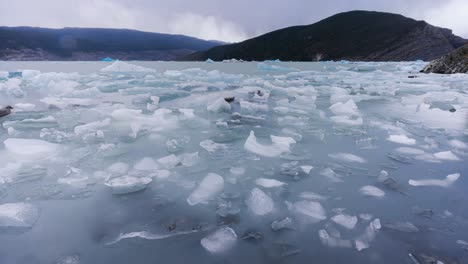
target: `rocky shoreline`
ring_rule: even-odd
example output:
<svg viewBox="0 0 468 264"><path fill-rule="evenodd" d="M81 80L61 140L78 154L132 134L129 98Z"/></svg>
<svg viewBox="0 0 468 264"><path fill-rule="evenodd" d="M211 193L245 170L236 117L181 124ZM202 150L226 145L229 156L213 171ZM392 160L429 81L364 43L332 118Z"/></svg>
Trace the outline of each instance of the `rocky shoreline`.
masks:
<svg viewBox="0 0 468 264"><path fill-rule="evenodd" d="M421 72L424 73L452 74L457 73L468 73L468 44L465 45L448 54L443 56L440 58L433 61L424 68Z"/></svg>

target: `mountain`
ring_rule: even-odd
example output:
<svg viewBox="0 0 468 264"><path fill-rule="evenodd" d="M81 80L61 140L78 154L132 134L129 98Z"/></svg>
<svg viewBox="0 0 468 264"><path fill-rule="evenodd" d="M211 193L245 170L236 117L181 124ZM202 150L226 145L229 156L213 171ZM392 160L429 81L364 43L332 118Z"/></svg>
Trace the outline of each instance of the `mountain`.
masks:
<svg viewBox="0 0 468 264"><path fill-rule="evenodd" d="M429 63L421 72L426 73L453 74L454 73L468 73L468 44L466 44L461 47L442 57Z"/></svg>
<svg viewBox="0 0 468 264"><path fill-rule="evenodd" d="M76 28L53 29L26 27L0 27L0 60L99 60L106 57L124 60L171 60L194 52L209 49L222 43L215 41L208 41L186 36L144 32L134 30L122 29Z"/></svg>
<svg viewBox="0 0 468 264"><path fill-rule="evenodd" d="M285 61L310 61L333 60L370 61L392 61L433 60L463 45L467 40L454 35L451 30L433 26L423 21L419 21L396 14L367 11L352 11L337 14L311 25L290 27L268 33L264 35L239 43L214 47L206 51L199 52L186 56L182 60L205 60L209 58L216 61L234 58L238 59L259 61L277 59Z"/></svg>

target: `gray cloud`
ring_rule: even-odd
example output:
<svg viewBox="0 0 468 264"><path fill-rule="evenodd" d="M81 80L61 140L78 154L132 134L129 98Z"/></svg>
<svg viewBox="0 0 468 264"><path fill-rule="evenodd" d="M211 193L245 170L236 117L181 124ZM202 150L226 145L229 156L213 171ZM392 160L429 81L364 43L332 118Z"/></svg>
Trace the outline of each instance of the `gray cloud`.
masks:
<svg viewBox="0 0 468 264"><path fill-rule="evenodd" d="M395 0L391 1L383 0L330 0L326 1L304 0L238 0L234 1L222 0L101 0L0 0L0 25L13 26L22 25L59 28L64 27L104 27L127 28L157 32L189 35L206 39L217 39L231 42L238 41L265 33L269 31L293 25L313 23L336 13L351 10L372 10L399 13L417 19L423 19L434 25L453 29L456 34L468 38L468 24L465 19L468 12L468 0L449 0L445 1L433 0Z"/></svg>

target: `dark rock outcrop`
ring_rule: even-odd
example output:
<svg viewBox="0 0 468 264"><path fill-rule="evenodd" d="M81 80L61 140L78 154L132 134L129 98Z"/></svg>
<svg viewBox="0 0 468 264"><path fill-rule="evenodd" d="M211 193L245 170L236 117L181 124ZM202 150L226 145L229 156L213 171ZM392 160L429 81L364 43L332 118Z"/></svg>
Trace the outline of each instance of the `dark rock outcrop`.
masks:
<svg viewBox="0 0 468 264"><path fill-rule="evenodd" d="M451 30L433 26L423 21L419 21L396 14L366 11L352 11L334 15L312 25L291 27L279 30L239 43L214 47L208 50L192 54L183 58L183 60L203 61L209 58L216 61L231 59L239 59L251 61L258 61L279 59L283 61L314 61L337 60L364 61L406 61L421 60L430 61L450 52L459 47L468 41L452 34Z"/></svg>
<svg viewBox="0 0 468 264"><path fill-rule="evenodd" d="M452 74L455 73L468 73L468 44L465 45L450 53L441 57L441 58L435 60L428 64L421 72L426 73Z"/></svg>

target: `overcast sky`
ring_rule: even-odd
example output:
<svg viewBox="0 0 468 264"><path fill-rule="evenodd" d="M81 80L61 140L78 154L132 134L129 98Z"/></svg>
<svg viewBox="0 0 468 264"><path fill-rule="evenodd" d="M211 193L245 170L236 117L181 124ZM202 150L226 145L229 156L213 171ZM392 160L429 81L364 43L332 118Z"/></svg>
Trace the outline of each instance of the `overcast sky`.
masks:
<svg viewBox="0 0 468 264"><path fill-rule="evenodd" d="M90 27L129 28L147 31L188 35L206 39L213 39L231 42L239 41L277 29L289 26L303 24L311 24L336 13L351 10L372 10L399 13L417 19L422 19L434 25L453 29L454 33L468 39L468 0L329 0L325 1L313 0L0 0L0 25L7 26L33 26L59 28L64 27Z"/></svg>

